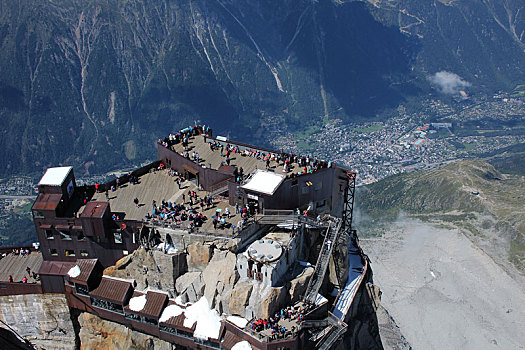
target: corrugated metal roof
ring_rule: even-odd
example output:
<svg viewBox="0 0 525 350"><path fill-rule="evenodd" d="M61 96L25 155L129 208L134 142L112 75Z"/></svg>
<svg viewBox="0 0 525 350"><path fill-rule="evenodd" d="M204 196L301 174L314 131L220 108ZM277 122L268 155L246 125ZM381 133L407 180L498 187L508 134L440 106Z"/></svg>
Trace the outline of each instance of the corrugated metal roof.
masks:
<svg viewBox="0 0 525 350"><path fill-rule="evenodd" d="M162 323L165 324L169 326L187 330L193 332L195 324L190 328L185 327L184 324L185 316L184 312L179 315L178 316L170 318L166 321ZM180 305L173 300L170 299L167 306L172 305L174 304L179 306L184 309L185 309L185 307Z"/></svg>
<svg viewBox="0 0 525 350"><path fill-rule="evenodd" d="M63 195L59 194L50 194L42 193L38 195L37 199L33 205L32 208L34 210L55 210L59 203Z"/></svg>
<svg viewBox="0 0 525 350"><path fill-rule="evenodd" d="M114 279L108 276L103 276L100 283L98 287L91 292L90 291L90 295L97 298L104 299L110 301L115 302L122 305L125 303L125 299L128 293L133 287L131 282L118 279Z"/></svg>
<svg viewBox="0 0 525 350"><path fill-rule="evenodd" d="M108 202L96 201L91 201L86 204L86 205L80 217L93 217L102 218L105 211L109 204Z"/></svg>
<svg viewBox="0 0 525 350"><path fill-rule="evenodd" d="M158 319L160 316L163 309L166 304L168 299L168 295L158 292L148 291L146 298L146 303L144 307L140 313L148 317L152 317Z"/></svg>
<svg viewBox="0 0 525 350"><path fill-rule="evenodd" d="M232 331L227 330L221 343L222 347L227 349L231 349L234 345L244 340L231 332Z"/></svg>
<svg viewBox="0 0 525 350"><path fill-rule="evenodd" d="M41 275L58 275L65 276L70 269L76 264L72 262L49 261L43 261L43 262L40 268L39 273Z"/></svg>
<svg viewBox="0 0 525 350"><path fill-rule="evenodd" d="M99 259L78 259L76 263L76 264L80 269L80 275L74 278L69 276L69 280L76 283L81 283L85 284L91 275L92 272L98 260Z"/></svg>
<svg viewBox="0 0 525 350"><path fill-rule="evenodd" d="M164 323L164 324L181 329L185 329L189 331L193 331L194 327L193 327L190 329L184 326L185 315L183 313L175 317L172 317L165 322Z"/></svg>
<svg viewBox="0 0 525 350"><path fill-rule="evenodd" d="M168 301L168 295L160 292L148 291L146 293L138 291L134 291L132 297L138 297L146 294L146 303L141 311L137 311L131 310L127 304L124 308L126 312L138 314L148 317L158 319L162 312Z"/></svg>

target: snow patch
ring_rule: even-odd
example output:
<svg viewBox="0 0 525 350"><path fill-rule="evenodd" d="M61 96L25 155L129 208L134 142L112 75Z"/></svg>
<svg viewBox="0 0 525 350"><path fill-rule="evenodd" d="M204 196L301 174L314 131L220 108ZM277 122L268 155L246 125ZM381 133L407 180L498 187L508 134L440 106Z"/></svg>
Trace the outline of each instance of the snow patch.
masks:
<svg viewBox="0 0 525 350"><path fill-rule="evenodd" d="M233 350L251 350L252 348L251 344L249 342L245 341L242 341L237 343L230 349Z"/></svg>
<svg viewBox="0 0 525 350"><path fill-rule="evenodd" d="M204 296L194 304L185 309L185 314L184 327L191 328L196 321L196 325L194 335L195 338L207 340L208 338L218 339L221 325L221 319L216 310L209 308L208 300Z"/></svg>
<svg viewBox="0 0 525 350"><path fill-rule="evenodd" d="M77 265L73 266L68 272L69 277L75 278L79 276L81 272L80 267Z"/></svg>
<svg viewBox="0 0 525 350"><path fill-rule="evenodd" d="M168 245L168 244L164 242L159 244L156 247L157 249L162 251L166 253L167 254L175 254L179 251L172 245Z"/></svg>
<svg viewBox="0 0 525 350"><path fill-rule="evenodd" d="M227 320L232 323L241 329L247 326L248 320L242 317L238 316L229 316L228 315Z"/></svg>
<svg viewBox="0 0 525 350"><path fill-rule="evenodd" d="M133 311L137 312L141 311L144 307L146 303L146 294L140 296L131 298L129 302L129 308Z"/></svg>
<svg viewBox="0 0 525 350"><path fill-rule="evenodd" d="M182 301L182 295L180 295L175 298L175 301L178 305L185 306L192 304L190 302L186 302L186 303Z"/></svg>
<svg viewBox="0 0 525 350"><path fill-rule="evenodd" d="M184 312L184 309L177 305L173 304L165 308L159 320L159 322L165 322L169 320L170 318L178 316Z"/></svg>
<svg viewBox="0 0 525 350"><path fill-rule="evenodd" d="M325 297L318 293L314 304L316 305L314 306L318 306L326 302L328 302L328 301Z"/></svg>

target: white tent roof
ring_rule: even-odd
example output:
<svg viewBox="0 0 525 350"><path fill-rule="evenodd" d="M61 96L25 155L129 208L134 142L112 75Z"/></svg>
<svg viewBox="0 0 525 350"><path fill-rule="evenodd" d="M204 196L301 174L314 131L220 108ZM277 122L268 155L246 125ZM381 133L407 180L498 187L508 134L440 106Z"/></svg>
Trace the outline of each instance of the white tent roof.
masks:
<svg viewBox="0 0 525 350"><path fill-rule="evenodd" d="M43 176L40 181L38 185L42 185L61 186L64 181L69 173L72 169L72 167L58 167L48 168Z"/></svg>
<svg viewBox="0 0 525 350"><path fill-rule="evenodd" d="M284 180L284 176L271 172L260 170L256 170L255 174L249 179L247 183L241 186L241 188L269 195L273 195L275 191Z"/></svg>

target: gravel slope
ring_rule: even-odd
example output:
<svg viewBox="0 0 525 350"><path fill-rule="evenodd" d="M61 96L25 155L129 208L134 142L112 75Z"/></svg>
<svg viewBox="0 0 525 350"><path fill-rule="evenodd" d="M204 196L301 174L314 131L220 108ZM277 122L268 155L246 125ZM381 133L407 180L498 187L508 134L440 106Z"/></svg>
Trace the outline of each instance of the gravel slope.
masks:
<svg viewBox="0 0 525 350"><path fill-rule="evenodd" d="M374 274L375 283L379 285L383 291L382 304L394 320L408 343L416 349L525 349L525 277L516 273L512 278L486 254L458 231L440 228L411 219L395 222L392 229L379 238L361 239L364 250L370 257ZM387 349L400 348L385 338L389 337L382 334L383 344Z"/></svg>

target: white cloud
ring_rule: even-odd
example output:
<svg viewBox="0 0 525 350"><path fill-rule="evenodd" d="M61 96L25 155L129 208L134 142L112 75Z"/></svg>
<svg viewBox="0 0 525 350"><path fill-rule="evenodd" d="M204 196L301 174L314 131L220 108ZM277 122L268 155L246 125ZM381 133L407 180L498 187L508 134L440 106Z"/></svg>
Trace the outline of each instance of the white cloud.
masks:
<svg viewBox="0 0 525 350"><path fill-rule="evenodd" d="M445 71L441 71L434 74L433 76L429 77L429 80L437 86L439 90L443 93L449 94L453 94L457 93L464 88L471 86L471 83L462 79L460 76L454 73Z"/></svg>

